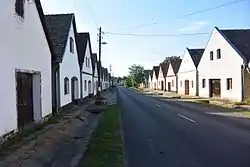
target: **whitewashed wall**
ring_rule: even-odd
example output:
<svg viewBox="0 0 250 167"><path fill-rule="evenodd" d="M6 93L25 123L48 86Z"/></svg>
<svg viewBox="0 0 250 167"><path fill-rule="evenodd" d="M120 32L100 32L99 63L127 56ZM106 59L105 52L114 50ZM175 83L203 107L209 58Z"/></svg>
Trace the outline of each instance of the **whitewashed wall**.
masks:
<svg viewBox="0 0 250 167"><path fill-rule="evenodd" d="M155 71L153 71L152 84L153 89L158 89L158 79L156 77Z"/></svg>
<svg viewBox="0 0 250 167"><path fill-rule="evenodd" d="M173 92L177 91L177 88L176 77L171 64L169 66L168 72L166 78L166 90L169 91L168 88L168 82L170 82L171 84L171 92ZM174 85L172 85L172 81L174 82Z"/></svg>
<svg viewBox="0 0 250 167"><path fill-rule="evenodd" d="M84 57L83 67L82 71L86 73L89 73L87 74L82 73L83 83L82 82L83 86L82 84L83 88L83 97L87 97L89 94L88 82L91 81L91 85L90 83L91 86L90 91L91 89L90 93L93 93L92 84L92 78L93 74L92 76L93 72L91 71L93 71L92 67L91 54L90 49L89 42L88 40L87 47L85 53L85 59ZM91 66L87 67L86 62L86 57L91 60L88 62L91 64L89 65ZM87 83L87 89L85 89L85 79Z"/></svg>
<svg viewBox="0 0 250 167"><path fill-rule="evenodd" d="M216 29L214 29L211 36L200 62L198 67L199 75L199 95L205 97L209 97L209 79L221 79L221 98L223 98L238 101L242 100L241 96L242 96L241 66L243 62L242 58L238 54L231 46L220 34ZM226 90L226 78L232 78L232 90ZM221 59L216 59L216 50L221 48ZM214 60L210 61L210 51L214 51ZM206 87L202 89L202 79L206 79Z"/></svg>
<svg viewBox="0 0 250 167"><path fill-rule="evenodd" d="M72 100L71 93L72 95L71 86L71 80L74 76L75 77L78 79L78 84L76 85L78 88L78 92L75 92L78 99L80 98L80 75L78 59L77 50L75 42L75 37L73 25L72 23L71 25L67 42L67 45L66 45L62 63L60 65L60 95L61 107L68 104L72 102ZM69 78L69 94L64 95L64 78L67 77ZM74 41L74 53L71 53L70 50L70 37L72 37Z"/></svg>
<svg viewBox="0 0 250 167"><path fill-rule="evenodd" d="M178 72L178 93L181 94L185 94L185 80L188 80L189 82L189 95L195 96L196 94L196 88L198 85L198 83L196 81L196 68L192 59L187 49L186 50L184 54L183 59L181 63L180 68ZM192 80L193 82L193 88L192 85Z"/></svg>
<svg viewBox="0 0 250 167"><path fill-rule="evenodd" d="M0 47L1 53L0 57L3 61L0 61L0 76L1 80L0 95L0 106L1 110L0 115L0 136L13 130L17 130L17 111L16 86L15 69L28 70L32 70L37 72L41 72L41 100L38 98L34 98L35 119L38 121L43 117L52 113L51 94L51 55L40 20L36 7L33 1L31 1L25 5L25 13L24 20L15 14L15 0L1 1L0 10L0 19L1 23L0 28ZM36 78L33 83L37 82ZM40 92L33 92L36 94ZM40 109L36 106L39 105Z"/></svg>

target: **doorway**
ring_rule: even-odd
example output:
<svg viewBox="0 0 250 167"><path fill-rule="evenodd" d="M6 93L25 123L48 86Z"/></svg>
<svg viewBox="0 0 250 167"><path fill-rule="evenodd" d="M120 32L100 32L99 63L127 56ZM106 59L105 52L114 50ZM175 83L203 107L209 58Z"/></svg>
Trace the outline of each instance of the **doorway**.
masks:
<svg viewBox="0 0 250 167"><path fill-rule="evenodd" d="M71 77L71 96L72 102L73 102L79 98L79 89L78 78L77 77L73 77L72 79Z"/></svg>
<svg viewBox="0 0 250 167"><path fill-rule="evenodd" d="M168 92L171 92L171 82L168 82Z"/></svg>
<svg viewBox="0 0 250 167"><path fill-rule="evenodd" d="M211 79L209 80L210 90L210 97L221 97L221 83L220 79Z"/></svg>
<svg viewBox="0 0 250 167"><path fill-rule="evenodd" d="M164 81L161 81L161 90L164 91Z"/></svg>
<svg viewBox="0 0 250 167"><path fill-rule="evenodd" d="M89 79L88 84L88 94L90 97L91 93L91 81Z"/></svg>
<svg viewBox="0 0 250 167"><path fill-rule="evenodd" d="M185 95L189 95L189 80L185 80Z"/></svg>
<svg viewBox="0 0 250 167"><path fill-rule="evenodd" d="M22 128L26 125L30 123L34 122L33 100L33 77L31 73L17 72L16 75L16 81L17 87L16 85L17 93L17 105L18 115L17 113L18 119L18 128Z"/></svg>

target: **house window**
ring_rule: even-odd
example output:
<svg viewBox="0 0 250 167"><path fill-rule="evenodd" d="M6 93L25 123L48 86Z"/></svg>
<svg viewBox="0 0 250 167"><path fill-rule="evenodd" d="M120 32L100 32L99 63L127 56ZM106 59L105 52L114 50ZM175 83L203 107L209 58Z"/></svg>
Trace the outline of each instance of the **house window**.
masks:
<svg viewBox="0 0 250 167"><path fill-rule="evenodd" d="M70 52L73 53L74 53L74 41L72 37L70 37Z"/></svg>
<svg viewBox="0 0 250 167"><path fill-rule="evenodd" d="M210 60L213 60L213 51L210 51Z"/></svg>
<svg viewBox="0 0 250 167"><path fill-rule="evenodd" d="M69 94L69 80L66 76L64 79L64 93L65 95Z"/></svg>
<svg viewBox="0 0 250 167"><path fill-rule="evenodd" d="M221 50L219 49L217 49L217 59L221 59Z"/></svg>
<svg viewBox="0 0 250 167"><path fill-rule="evenodd" d="M17 15L23 18L24 18L24 4L25 0L16 0L15 7L15 11Z"/></svg>
<svg viewBox="0 0 250 167"><path fill-rule="evenodd" d="M205 79L202 79L202 88L205 88L206 84L205 86Z"/></svg>
<svg viewBox="0 0 250 167"><path fill-rule="evenodd" d="M182 87L182 81L180 81L180 87Z"/></svg>
<svg viewBox="0 0 250 167"><path fill-rule="evenodd" d="M191 86L193 89L194 85L194 82L192 80L191 82Z"/></svg>
<svg viewBox="0 0 250 167"><path fill-rule="evenodd" d="M227 78L227 90L231 90L232 88L232 78Z"/></svg>
<svg viewBox="0 0 250 167"><path fill-rule="evenodd" d="M88 58L86 56L85 60L86 58L86 67L88 67Z"/></svg>
<svg viewBox="0 0 250 167"><path fill-rule="evenodd" d="M174 87L174 80L172 80L172 87Z"/></svg>
<svg viewBox="0 0 250 167"><path fill-rule="evenodd" d="M86 92L87 88L87 81L85 79L84 84L84 89Z"/></svg>

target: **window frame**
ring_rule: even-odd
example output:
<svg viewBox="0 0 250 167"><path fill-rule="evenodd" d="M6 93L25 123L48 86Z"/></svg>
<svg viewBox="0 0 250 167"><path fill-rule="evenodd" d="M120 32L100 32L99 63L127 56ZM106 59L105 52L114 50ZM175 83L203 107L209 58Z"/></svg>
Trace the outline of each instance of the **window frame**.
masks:
<svg viewBox="0 0 250 167"><path fill-rule="evenodd" d="M64 79L64 95L68 95L69 93L69 79L70 78L66 77Z"/></svg>
<svg viewBox="0 0 250 167"><path fill-rule="evenodd" d="M73 37L70 37L70 52L73 53L74 53L74 41Z"/></svg>
<svg viewBox="0 0 250 167"><path fill-rule="evenodd" d="M214 56L213 51L210 51L210 59L211 61L214 60Z"/></svg>
<svg viewBox="0 0 250 167"><path fill-rule="evenodd" d="M202 79L202 88L205 88L206 86L206 79Z"/></svg>
<svg viewBox="0 0 250 167"><path fill-rule="evenodd" d="M25 0L16 0L15 5L15 13L20 17L24 19L24 12L25 4Z"/></svg>
<svg viewBox="0 0 250 167"><path fill-rule="evenodd" d="M217 49L216 54L217 52L217 59L221 59L221 49Z"/></svg>
<svg viewBox="0 0 250 167"><path fill-rule="evenodd" d="M84 83L84 90L87 91L87 80L85 80Z"/></svg>
<svg viewBox="0 0 250 167"><path fill-rule="evenodd" d="M226 89L228 90L232 90L232 78L227 78L226 81Z"/></svg>
<svg viewBox="0 0 250 167"><path fill-rule="evenodd" d="M191 84L191 88L194 88L194 81L192 79Z"/></svg>

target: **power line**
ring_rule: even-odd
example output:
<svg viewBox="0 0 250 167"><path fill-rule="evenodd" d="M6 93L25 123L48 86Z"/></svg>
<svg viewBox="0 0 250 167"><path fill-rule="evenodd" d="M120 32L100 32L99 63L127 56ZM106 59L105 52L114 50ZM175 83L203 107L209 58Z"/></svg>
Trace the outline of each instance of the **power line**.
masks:
<svg viewBox="0 0 250 167"><path fill-rule="evenodd" d="M91 0L88 0L88 5L90 13L91 16L96 26L97 28L98 26L96 16L96 15L92 7Z"/></svg>
<svg viewBox="0 0 250 167"><path fill-rule="evenodd" d="M141 28L151 26L156 24L156 22L151 23L143 24L139 25L130 27L119 30L117 31L125 31L133 29Z"/></svg>
<svg viewBox="0 0 250 167"><path fill-rule="evenodd" d="M197 33L181 34L139 34L123 33L109 32L105 32L105 34L116 35L125 36L129 36L144 37L170 37L185 36L191 36L206 35L211 33L204 33L206 32L201 33Z"/></svg>
<svg viewBox="0 0 250 167"><path fill-rule="evenodd" d="M176 17L178 20L178 18L182 18L190 16L197 14L203 13L213 10L217 9L231 5L235 4L239 2L245 1L247 0L236 0L234 1L233 1L226 3L213 7L197 11L193 12L183 15Z"/></svg>

